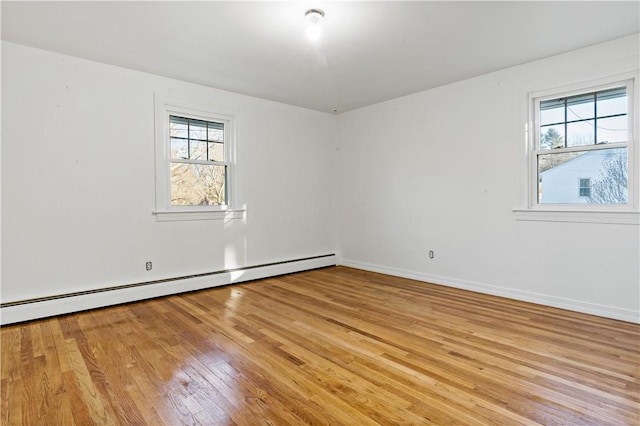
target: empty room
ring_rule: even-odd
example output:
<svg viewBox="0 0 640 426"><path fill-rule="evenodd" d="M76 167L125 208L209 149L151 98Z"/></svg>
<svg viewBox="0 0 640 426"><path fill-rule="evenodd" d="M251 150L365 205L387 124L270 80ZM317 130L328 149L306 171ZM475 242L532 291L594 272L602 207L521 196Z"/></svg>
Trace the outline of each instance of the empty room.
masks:
<svg viewBox="0 0 640 426"><path fill-rule="evenodd" d="M620 425L640 425L640 1L310 1L1 1L0 417L2 425Z"/></svg>

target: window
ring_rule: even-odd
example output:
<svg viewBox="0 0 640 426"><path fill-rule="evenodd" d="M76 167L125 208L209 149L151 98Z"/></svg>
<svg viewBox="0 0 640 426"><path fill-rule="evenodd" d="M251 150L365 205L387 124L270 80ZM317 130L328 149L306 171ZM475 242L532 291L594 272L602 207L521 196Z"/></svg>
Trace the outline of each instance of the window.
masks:
<svg viewBox="0 0 640 426"><path fill-rule="evenodd" d="M591 181L590 177L585 179L579 179L579 196L582 197L590 197L591 191Z"/></svg>
<svg viewBox="0 0 640 426"><path fill-rule="evenodd" d="M530 154L530 182L536 182L531 187L530 208L549 206L587 209L595 207L606 208L632 207L631 199L630 170L633 158L628 154L632 152L633 138L632 108L633 92L632 81L624 81L576 91L532 97L532 140ZM578 191L574 188L578 181Z"/></svg>
<svg viewBox="0 0 640 426"><path fill-rule="evenodd" d="M156 208L155 213L158 220L193 220L227 218L235 218L234 212L241 212L232 208L234 200L233 175L234 159L233 122L232 117L209 112L202 108L185 107L185 102L175 102L156 99Z"/></svg>
<svg viewBox="0 0 640 426"><path fill-rule="evenodd" d="M170 153L170 206L223 206L227 204L227 170L229 164L225 156L225 122L209 121L179 116L170 115L169 122Z"/></svg>

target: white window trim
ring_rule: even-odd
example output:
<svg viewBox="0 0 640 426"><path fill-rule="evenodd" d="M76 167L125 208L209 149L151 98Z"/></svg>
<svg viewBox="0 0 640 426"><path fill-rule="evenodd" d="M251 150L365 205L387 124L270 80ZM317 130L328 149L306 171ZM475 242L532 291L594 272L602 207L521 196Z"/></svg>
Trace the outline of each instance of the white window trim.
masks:
<svg viewBox="0 0 640 426"><path fill-rule="evenodd" d="M241 218L245 210L234 208L236 199L235 174L235 143L234 120L233 116L211 112L205 107L187 101L165 98L156 94L154 115L155 127L155 166L156 204L153 213L158 221L164 221L234 219ZM225 159L229 164L227 168L227 204L222 206L172 206L170 202L170 171L169 119L171 115L188 117L208 121L225 123Z"/></svg>
<svg viewBox="0 0 640 426"><path fill-rule="evenodd" d="M523 98L526 102L522 108L522 129L524 130L523 177L522 181L525 186L520 191L520 206L513 209L516 220L529 221L597 223L640 225L638 176L640 172L639 147L639 121L636 115L640 104L639 88L640 74L633 72L565 86L558 88L528 92ZM540 99L566 96L592 90L596 91L628 83L628 99L629 105L627 113L630 121L628 142L626 144L629 164L628 181L629 203L625 205L563 204L537 204L537 175L533 150L539 128L536 113L535 102Z"/></svg>
<svg viewBox="0 0 640 426"><path fill-rule="evenodd" d="M190 210L172 211L153 211L154 216L155 214L157 222L178 221L207 220L222 220L241 219L244 217L245 209L227 209L225 210L199 211Z"/></svg>

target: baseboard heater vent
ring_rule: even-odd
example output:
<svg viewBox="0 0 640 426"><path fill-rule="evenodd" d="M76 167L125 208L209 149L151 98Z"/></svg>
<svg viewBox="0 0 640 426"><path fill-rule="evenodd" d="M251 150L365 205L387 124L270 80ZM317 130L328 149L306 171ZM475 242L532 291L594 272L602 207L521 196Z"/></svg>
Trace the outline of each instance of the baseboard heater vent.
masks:
<svg viewBox="0 0 640 426"><path fill-rule="evenodd" d="M6 324L54 315L150 298L188 291L196 290L275 276L299 271L337 265L336 254L327 254L297 259L255 265L163 279L101 288L9 302L0 303L2 311L2 325ZM41 315L45 312L18 315L14 320L14 315L8 315L10 311L27 309L32 310L36 306L41 306L54 304L61 305L69 305L70 300L65 299L81 300L89 298L94 299L99 293L121 293L128 292L128 297L117 297L105 303L87 303L77 308L69 306L65 309L44 309L49 314ZM242 273L243 279L226 279ZM163 287L162 291L154 292L153 287ZM216 278L210 282L199 282L207 278ZM177 283L196 283L189 285L177 285Z"/></svg>

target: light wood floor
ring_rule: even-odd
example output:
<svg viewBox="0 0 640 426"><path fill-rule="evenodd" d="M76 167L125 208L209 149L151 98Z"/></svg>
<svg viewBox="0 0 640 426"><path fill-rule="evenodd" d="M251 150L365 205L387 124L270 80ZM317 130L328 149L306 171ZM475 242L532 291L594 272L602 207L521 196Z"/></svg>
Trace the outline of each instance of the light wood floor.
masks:
<svg viewBox="0 0 640 426"><path fill-rule="evenodd" d="M418 424L455 425L503 424L508 425L640 425L640 326L632 324L528 304L342 267L335 267L3 327L1 331L1 424L14 425L166 424L239 425L269 424L398 425Z"/></svg>

